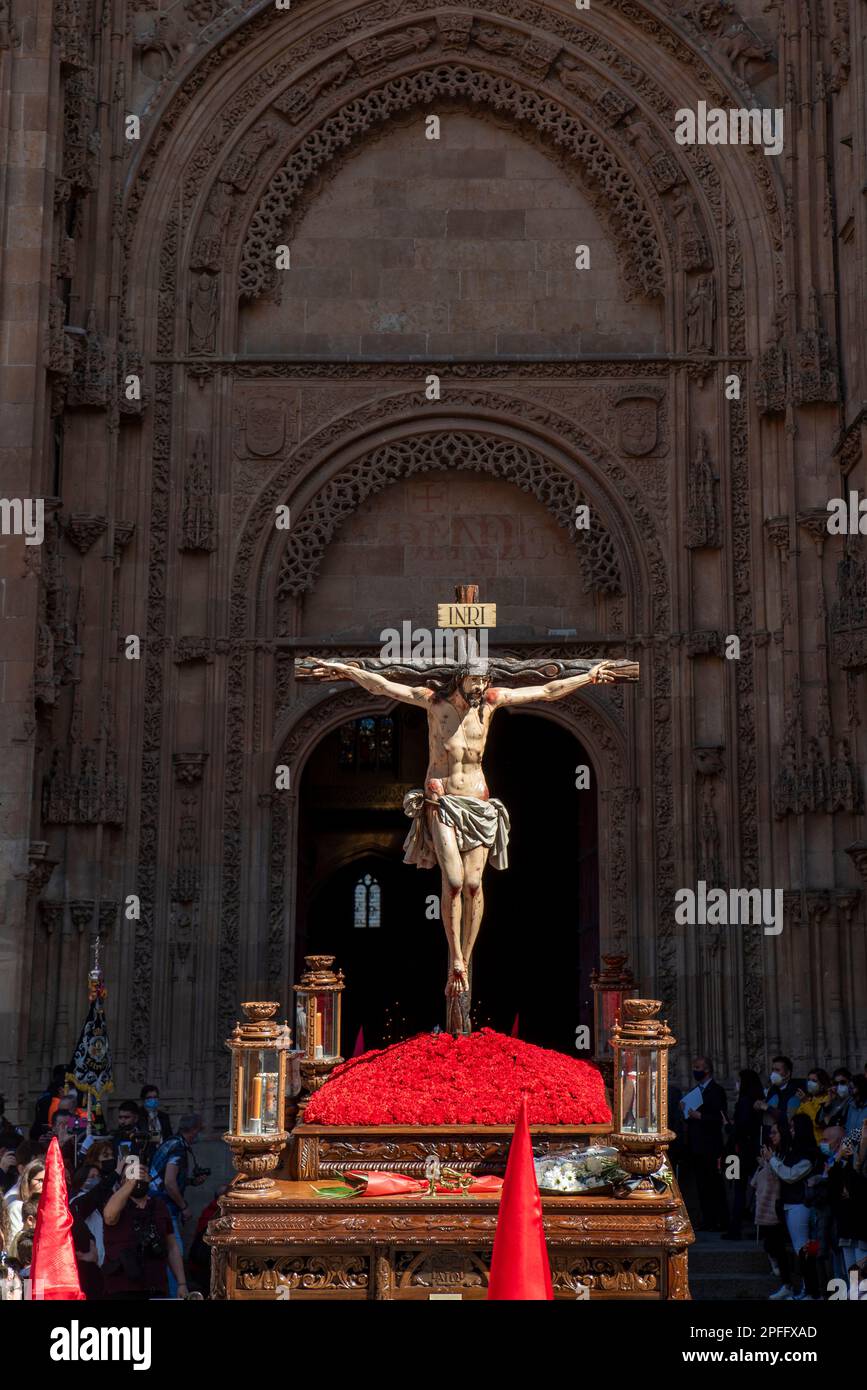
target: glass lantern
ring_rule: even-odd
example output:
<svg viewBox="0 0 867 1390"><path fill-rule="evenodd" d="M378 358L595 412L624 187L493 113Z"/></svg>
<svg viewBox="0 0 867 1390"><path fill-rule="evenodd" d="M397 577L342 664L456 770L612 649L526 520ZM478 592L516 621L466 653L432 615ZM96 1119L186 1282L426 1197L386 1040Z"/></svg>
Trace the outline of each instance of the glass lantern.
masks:
<svg viewBox="0 0 867 1390"><path fill-rule="evenodd" d="M627 957L623 955L602 955L602 971L593 970L591 974L591 988L593 993L594 1049L594 1062L607 1073L606 1080L611 1081L611 1063L610 1036L625 997L635 997L637 990L631 970L626 965Z"/></svg>
<svg viewBox="0 0 867 1390"><path fill-rule="evenodd" d="M270 1002L248 1002L241 1005L246 1021L237 1025L226 1045L232 1055L229 1131L223 1138L232 1151L235 1166L240 1176L233 1185L233 1190L252 1192L265 1190L273 1186L273 1180L269 1175L277 1166L282 1148L287 1139L284 1120L287 1060L287 1051L291 1044L288 1028L272 1021L280 1005Z"/></svg>
<svg viewBox="0 0 867 1390"><path fill-rule="evenodd" d="M296 1044L300 1054L300 1067L303 1089L310 1094L323 1085L329 1074L343 1059L341 1055L341 998L344 987L343 971L333 972L334 956L315 955L305 957L306 970L302 975L300 983L293 986L296 996Z"/></svg>
<svg viewBox="0 0 867 1390"><path fill-rule="evenodd" d="M613 1055L614 1130L610 1140L620 1151L619 1166L641 1180L631 1191L631 1195L655 1195L657 1190L650 1178L664 1163L665 1150L675 1136L668 1128L668 1051L676 1042L665 1023L656 1017L661 1007L661 1001L625 998L611 1034Z"/></svg>

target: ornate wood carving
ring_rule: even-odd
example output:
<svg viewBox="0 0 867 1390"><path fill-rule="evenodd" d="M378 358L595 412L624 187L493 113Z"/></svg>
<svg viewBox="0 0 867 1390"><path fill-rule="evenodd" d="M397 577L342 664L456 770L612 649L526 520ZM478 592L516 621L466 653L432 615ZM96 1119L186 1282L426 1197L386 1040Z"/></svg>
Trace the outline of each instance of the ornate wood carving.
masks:
<svg viewBox="0 0 867 1390"><path fill-rule="evenodd" d="M310 1254L286 1258L236 1257L233 1261L236 1288L245 1291L265 1291L276 1295L278 1290L307 1290L320 1292L342 1290L367 1290L369 1282L369 1261L363 1255L330 1253L326 1256Z"/></svg>
<svg viewBox="0 0 867 1390"><path fill-rule="evenodd" d="M568 1291L576 1295L581 1288L633 1297L643 1294L657 1294L661 1286L662 1260L657 1256L627 1257L592 1257L558 1254L552 1258L552 1281L556 1290Z"/></svg>
<svg viewBox="0 0 867 1390"><path fill-rule="evenodd" d="M372 1199L350 1204L318 1197L308 1184L279 1182L274 1190L254 1204L230 1193L221 1201L221 1214L210 1226L206 1237L213 1250L213 1296L275 1298L279 1293L330 1297L424 1298L434 1291L460 1293L464 1298L485 1297L497 1218L496 1199L438 1198L434 1207L422 1198ZM650 1208L638 1199L544 1198L543 1211L556 1297L575 1298L579 1283L590 1288L591 1297L689 1298L686 1249L694 1237L677 1191Z"/></svg>

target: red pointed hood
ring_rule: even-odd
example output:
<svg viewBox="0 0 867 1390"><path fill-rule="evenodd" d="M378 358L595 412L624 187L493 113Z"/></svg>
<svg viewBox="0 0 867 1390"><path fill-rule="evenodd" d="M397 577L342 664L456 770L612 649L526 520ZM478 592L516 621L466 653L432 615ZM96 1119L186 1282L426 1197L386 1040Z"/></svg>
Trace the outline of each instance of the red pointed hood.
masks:
<svg viewBox="0 0 867 1390"><path fill-rule="evenodd" d="M68 1205L66 1179L59 1143L56 1137L52 1137L46 1158L43 1188L37 1211L31 1271L32 1297L37 1300L83 1300L85 1296L80 1286L72 1238L72 1217Z"/></svg>
<svg viewBox="0 0 867 1390"><path fill-rule="evenodd" d="M542 1205L534 1169L526 1097L522 1097L517 1121L509 1153L494 1242L488 1293L488 1300L509 1300L538 1301L554 1299L542 1214Z"/></svg>

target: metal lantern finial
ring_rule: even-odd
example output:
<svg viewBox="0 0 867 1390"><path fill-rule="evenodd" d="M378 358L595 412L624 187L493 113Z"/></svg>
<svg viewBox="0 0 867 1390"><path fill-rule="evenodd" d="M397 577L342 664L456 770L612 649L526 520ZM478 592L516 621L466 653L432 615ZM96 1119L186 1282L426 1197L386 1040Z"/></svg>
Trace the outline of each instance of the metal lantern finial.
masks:
<svg viewBox="0 0 867 1390"><path fill-rule="evenodd" d="M591 972L590 986L593 993L594 1051L593 1062L602 1071L607 1085L612 1083L612 1054L610 1048L610 1034L626 997L633 997L638 993L633 975L627 964L627 956L623 954L606 954L601 957L602 968Z"/></svg>

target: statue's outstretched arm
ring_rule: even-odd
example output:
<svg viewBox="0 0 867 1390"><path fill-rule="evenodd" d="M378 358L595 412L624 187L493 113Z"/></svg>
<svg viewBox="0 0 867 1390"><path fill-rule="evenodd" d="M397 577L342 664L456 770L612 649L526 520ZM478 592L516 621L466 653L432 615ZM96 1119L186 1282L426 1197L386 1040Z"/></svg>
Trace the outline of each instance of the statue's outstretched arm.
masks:
<svg viewBox="0 0 867 1390"><path fill-rule="evenodd" d="M621 662L616 665L602 660L589 670L573 676L557 679L544 684L513 689L498 687L494 701L495 706L507 705L512 706L538 702L550 702L564 698L584 686L622 681L633 681L638 679L638 664Z"/></svg>
<svg viewBox="0 0 867 1390"><path fill-rule="evenodd" d="M351 680L371 693L412 705L427 705L433 697L433 692L430 688L422 686L411 686L392 681L376 672L368 671L347 663L336 661L323 661L305 670L305 675L316 680L335 679Z"/></svg>

